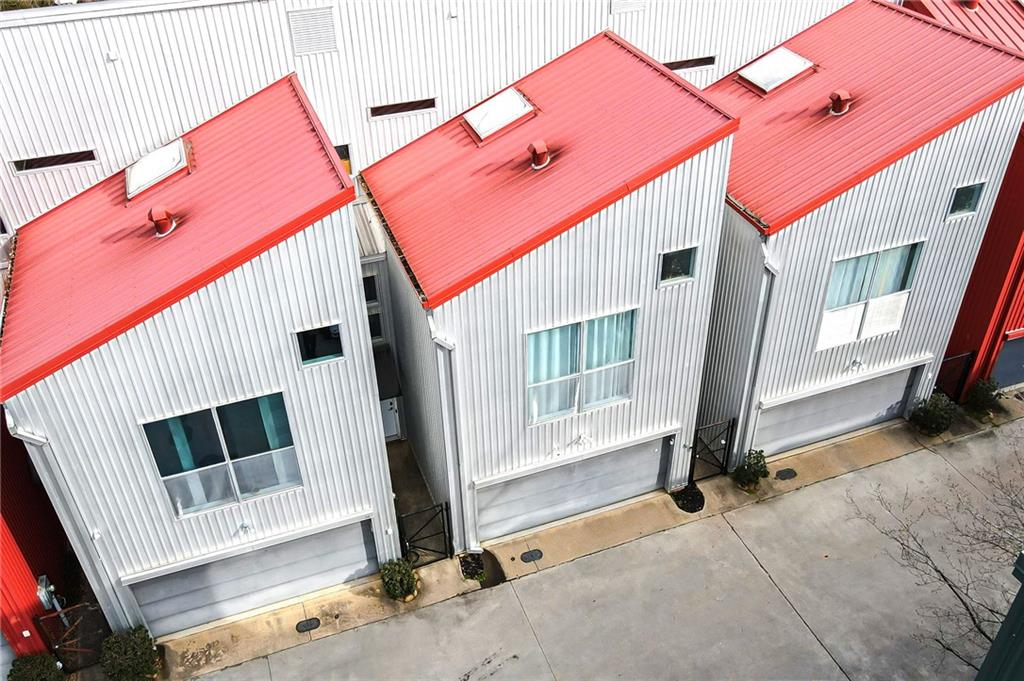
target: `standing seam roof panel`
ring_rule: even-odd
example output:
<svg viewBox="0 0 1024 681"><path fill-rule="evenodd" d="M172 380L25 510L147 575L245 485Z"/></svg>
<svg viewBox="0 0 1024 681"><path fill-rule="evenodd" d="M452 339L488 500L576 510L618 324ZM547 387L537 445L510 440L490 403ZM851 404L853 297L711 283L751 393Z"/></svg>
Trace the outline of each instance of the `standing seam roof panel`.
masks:
<svg viewBox="0 0 1024 681"><path fill-rule="evenodd" d="M459 115L366 169L362 175L430 308L438 306L533 249L734 131L737 123L700 92L608 31L587 41L513 84L535 107L537 112L478 143ZM527 146L535 140L544 140L551 151L551 164L541 171L532 171Z"/></svg>
<svg viewBox="0 0 1024 681"><path fill-rule="evenodd" d="M946 131L1024 84L1024 56L879 0L861 0L842 9L783 44L816 64L812 72L795 78L765 96L754 91L734 73L709 87L708 91L741 116L742 124L736 136L729 182L730 202L766 233L774 233ZM828 110L830 93L838 89L850 90L853 100L849 112L833 117Z"/></svg>
<svg viewBox="0 0 1024 681"><path fill-rule="evenodd" d="M44 378L348 203L354 196L354 189L293 73L183 135L192 148L192 172L176 175L126 201L124 171L118 172L22 227L18 233L0 356L2 371L0 399L4 400ZM178 220L178 227L165 238L157 239L146 215L153 206L166 206Z"/></svg>

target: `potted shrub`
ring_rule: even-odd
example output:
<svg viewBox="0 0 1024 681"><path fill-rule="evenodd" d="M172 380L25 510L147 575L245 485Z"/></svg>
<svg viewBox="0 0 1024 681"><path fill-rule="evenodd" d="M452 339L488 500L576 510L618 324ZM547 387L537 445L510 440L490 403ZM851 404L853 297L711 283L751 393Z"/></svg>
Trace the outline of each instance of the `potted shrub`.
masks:
<svg viewBox="0 0 1024 681"><path fill-rule="evenodd" d="M138 626L126 631L112 634L103 641L101 656L101 666L109 681L142 681L156 678L160 669L159 653L146 627Z"/></svg>
<svg viewBox="0 0 1024 681"><path fill-rule="evenodd" d="M65 676L58 661L51 655L47 653L15 658L7 676L8 681L65 681Z"/></svg>
<svg viewBox="0 0 1024 681"><path fill-rule="evenodd" d="M767 478L769 474L763 450L749 450L744 461L735 468L730 475L739 488L748 493L754 493L758 488L762 478Z"/></svg>
<svg viewBox="0 0 1024 681"><path fill-rule="evenodd" d="M384 590L391 598L405 602L411 602L418 594L420 582L412 568L411 563L403 559L396 559L385 562L381 567L380 572Z"/></svg>
<svg viewBox="0 0 1024 681"><path fill-rule="evenodd" d="M910 414L909 419L922 433L931 436L936 436L946 431L952 424L956 416L958 409L957 405L945 395L936 391L928 400L921 401Z"/></svg>
<svg viewBox="0 0 1024 681"><path fill-rule="evenodd" d="M993 412L1001 409L999 386L994 380L980 379L971 386L966 395L966 405L969 412L981 418L989 416Z"/></svg>

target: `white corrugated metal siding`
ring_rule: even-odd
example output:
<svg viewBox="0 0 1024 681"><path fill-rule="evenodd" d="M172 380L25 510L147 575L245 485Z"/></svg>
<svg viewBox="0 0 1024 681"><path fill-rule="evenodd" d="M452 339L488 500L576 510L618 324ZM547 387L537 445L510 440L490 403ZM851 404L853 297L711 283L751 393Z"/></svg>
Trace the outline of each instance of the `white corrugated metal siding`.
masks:
<svg viewBox="0 0 1024 681"><path fill-rule="evenodd" d="M426 312L393 249L388 247L388 268L395 333L395 345L403 391L405 430L428 488L435 503L450 501L449 474L446 453L437 357L437 347L432 339Z"/></svg>
<svg viewBox="0 0 1024 681"><path fill-rule="evenodd" d="M118 586L122 577L272 540L291 532L335 524L350 517L371 515L376 544L384 559L397 554L394 512L353 230L347 207L310 227L10 399L6 406L18 427L49 438L48 451L68 484L87 536L98 532L96 544L107 578L126 605L129 619L139 616L128 591ZM140 423L277 391L283 391L303 479L303 486L176 520L148 448ZM301 368L294 332L331 323L341 324L346 359Z"/></svg>
<svg viewBox="0 0 1024 681"><path fill-rule="evenodd" d="M682 73L702 87L844 5L849 0L736 0L652 1L643 10L611 14L609 0L287 0L275 2L208 1L179 3L102 3L46 12L6 13L0 19L0 97L7 120L19 121L0 130L0 218L16 227L289 72L296 71L334 144L350 144L353 166L357 171L605 28L611 28L662 62L716 55L715 66ZM85 149L97 149L98 161L70 168L15 174L7 161ZM305 34L311 54L295 55L288 12L316 10L330 8L337 50L329 49L329 31L319 24ZM435 97L436 110L372 119L367 115L370 106Z"/></svg>
<svg viewBox="0 0 1024 681"><path fill-rule="evenodd" d="M910 401L930 394L1011 150L1024 115L1024 90L1002 100L870 178L768 239L769 260L780 269L772 293L753 401L776 403L812 391L928 361ZM815 352L832 261L919 241L925 243L900 331ZM988 183L976 214L946 222L945 217L954 188L982 180ZM737 279L732 285L725 281L715 296L720 315L745 296L757 296L752 280ZM709 352L708 376L731 376L741 347L723 346ZM736 389L729 381L714 381L702 399L708 406L730 398L725 394ZM737 446L749 444L757 418L754 412L746 424L746 437ZM749 267L747 260L721 265L724 270ZM712 343L728 343L728 338L712 336ZM725 250L722 257L743 257Z"/></svg>
<svg viewBox="0 0 1024 681"><path fill-rule="evenodd" d="M454 344L456 414L464 478L475 481L566 459L597 449L630 444L666 434L679 434L667 482L670 488L685 483L696 414L724 208L723 201L731 142L729 137L533 251L433 311L441 334ZM526 389L526 333L637 307L633 398L626 401L537 425L527 426ZM690 281L658 288L659 253L696 245L696 276Z"/></svg>

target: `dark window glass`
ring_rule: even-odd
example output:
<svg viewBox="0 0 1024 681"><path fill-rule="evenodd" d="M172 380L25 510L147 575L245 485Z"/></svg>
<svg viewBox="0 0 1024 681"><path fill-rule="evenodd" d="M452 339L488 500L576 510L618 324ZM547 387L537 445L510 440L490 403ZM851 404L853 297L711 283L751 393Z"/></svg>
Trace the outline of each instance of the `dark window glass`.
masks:
<svg viewBox="0 0 1024 681"><path fill-rule="evenodd" d="M212 414L209 410L205 410L143 425L144 430L160 472L161 476L173 475L225 462Z"/></svg>
<svg viewBox="0 0 1024 681"><path fill-rule="evenodd" d="M12 163L17 172L68 165L96 160L96 153L92 150L26 159L17 160Z"/></svg>
<svg viewBox="0 0 1024 681"><path fill-rule="evenodd" d="M700 67L714 65L716 62L716 56L705 57L681 60L665 63L664 66L673 71Z"/></svg>
<svg viewBox="0 0 1024 681"><path fill-rule="evenodd" d="M363 277L364 295L367 303L378 302L378 295L376 283L376 277L373 275Z"/></svg>
<svg viewBox="0 0 1024 681"><path fill-rule="evenodd" d="M418 100L392 104L370 107L370 117L376 117L436 108L435 107L436 103L434 98Z"/></svg>
<svg viewBox="0 0 1024 681"><path fill-rule="evenodd" d="M282 394L278 393L219 407L216 409L230 458L237 459L287 447L293 444Z"/></svg>
<svg viewBox="0 0 1024 681"><path fill-rule="evenodd" d="M955 191L949 213L952 216L968 214L976 211L977 209L984 184L981 183L957 188Z"/></svg>
<svg viewBox="0 0 1024 681"><path fill-rule="evenodd" d="M666 282L691 277L693 277L695 256L695 248L689 248L681 250L662 254L660 281Z"/></svg>
<svg viewBox="0 0 1024 681"><path fill-rule="evenodd" d="M334 148L342 162L342 164L347 173L351 174L351 163L349 145L336 145Z"/></svg>
<svg viewBox="0 0 1024 681"><path fill-rule="evenodd" d="M307 364L329 359L339 358L343 356L343 350L339 325L332 325L298 333L298 338L302 363Z"/></svg>
<svg viewBox="0 0 1024 681"><path fill-rule="evenodd" d="M368 319L371 338L375 339L383 337L382 322L380 313L368 313Z"/></svg>

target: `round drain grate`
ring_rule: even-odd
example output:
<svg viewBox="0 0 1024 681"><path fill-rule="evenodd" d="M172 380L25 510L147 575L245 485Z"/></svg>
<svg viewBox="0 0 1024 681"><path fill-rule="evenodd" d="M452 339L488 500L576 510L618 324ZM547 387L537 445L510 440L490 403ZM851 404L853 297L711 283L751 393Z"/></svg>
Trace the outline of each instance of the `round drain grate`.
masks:
<svg viewBox="0 0 1024 681"><path fill-rule="evenodd" d="M784 468L778 470L775 475L776 480L789 480L793 479L797 477L797 473L794 469L790 468Z"/></svg>

